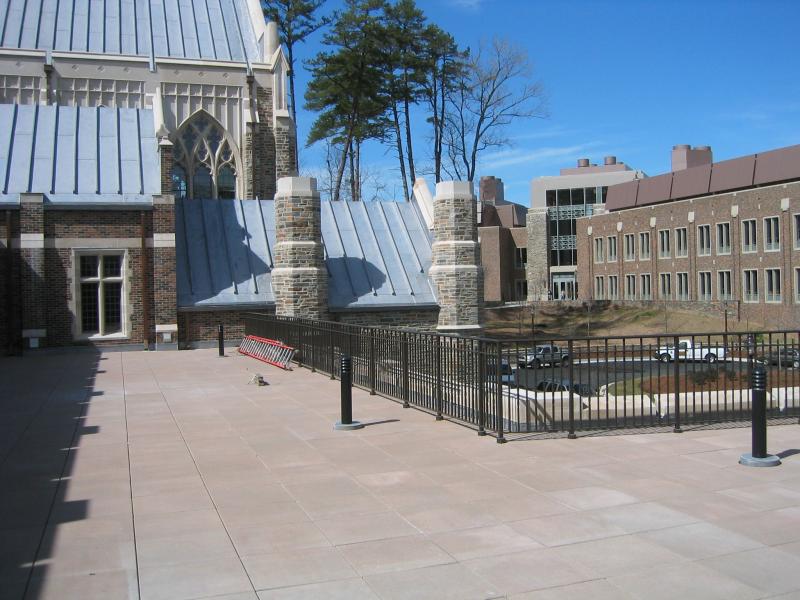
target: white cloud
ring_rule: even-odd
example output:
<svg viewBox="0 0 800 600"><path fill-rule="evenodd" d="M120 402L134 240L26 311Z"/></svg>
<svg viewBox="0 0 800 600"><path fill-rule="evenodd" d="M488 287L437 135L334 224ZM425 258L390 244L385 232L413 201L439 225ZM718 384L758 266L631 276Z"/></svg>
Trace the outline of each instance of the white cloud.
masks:
<svg viewBox="0 0 800 600"><path fill-rule="evenodd" d="M448 4L452 6L472 11L478 11L482 6L485 0L448 0Z"/></svg>
<svg viewBox="0 0 800 600"><path fill-rule="evenodd" d="M567 156L574 156L597 148L602 142L591 142L585 144L549 147L534 149L518 149L501 151L485 156L481 162L482 169L494 169L526 163L533 164Z"/></svg>

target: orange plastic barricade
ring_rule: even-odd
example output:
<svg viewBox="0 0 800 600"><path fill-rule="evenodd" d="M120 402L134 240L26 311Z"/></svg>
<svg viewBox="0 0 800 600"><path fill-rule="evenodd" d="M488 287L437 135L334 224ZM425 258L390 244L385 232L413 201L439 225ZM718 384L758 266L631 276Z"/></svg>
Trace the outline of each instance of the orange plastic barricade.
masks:
<svg viewBox="0 0 800 600"><path fill-rule="evenodd" d="M289 371L291 362L295 354L296 350L277 341L251 335L247 335L243 339L238 350L242 354L246 355L261 361Z"/></svg>

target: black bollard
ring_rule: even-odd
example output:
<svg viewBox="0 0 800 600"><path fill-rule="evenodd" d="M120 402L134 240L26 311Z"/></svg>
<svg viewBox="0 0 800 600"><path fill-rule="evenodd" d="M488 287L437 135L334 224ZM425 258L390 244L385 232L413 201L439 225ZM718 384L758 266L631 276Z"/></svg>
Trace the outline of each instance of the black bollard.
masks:
<svg viewBox="0 0 800 600"><path fill-rule="evenodd" d="M781 465L779 457L767 454L767 418L766 409L767 371L763 364L758 363L753 368L751 378L751 412L752 416L751 443L751 454L742 454L739 463L746 466L767 467Z"/></svg>
<svg viewBox="0 0 800 600"><path fill-rule="evenodd" d="M225 357L224 350L224 331L223 326L220 322L218 325L218 357Z"/></svg>
<svg viewBox="0 0 800 600"><path fill-rule="evenodd" d="M350 430L364 428L363 424L352 420L352 360L350 356L342 355L340 365L341 389L340 393L341 413L341 420L335 424L334 428L338 430Z"/></svg>

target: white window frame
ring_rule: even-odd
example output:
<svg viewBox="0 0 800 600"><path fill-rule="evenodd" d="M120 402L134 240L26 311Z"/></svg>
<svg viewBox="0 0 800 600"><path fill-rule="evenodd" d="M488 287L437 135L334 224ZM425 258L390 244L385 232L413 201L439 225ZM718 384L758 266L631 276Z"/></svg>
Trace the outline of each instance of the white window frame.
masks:
<svg viewBox="0 0 800 600"><path fill-rule="evenodd" d="M742 269L742 299L744 303L757 303L760 301L759 278L758 269ZM748 288L752 286L748 284L754 284L755 288L754 292ZM753 277L749 277L751 273Z"/></svg>
<svg viewBox="0 0 800 600"><path fill-rule="evenodd" d="M794 229L793 244L793 250L800 250L800 213L795 213L793 216L793 225Z"/></svg>
<svg viewBox="0 0 800 600"><path fill-rule="evenodd" d="M639 232L639 260L650 260L651 256L651 246L650 231Z"/></svg>
<svg viewBox="0 0 800 600"><path fill-rule="evenodd" d="M713 284L711 271L699 271L697 278L697 300L700 302L709 302L713 301ZM702 293L706 288L705 282L708 282L707 293Z"/></svg>
<svg viewBox="0 0 800 600"><path fill-rule="evenodd" d="M607 246L606 261L610 263L617 262L618 257L617 252L617 236L607 236Z"/></svg>
<svg viewBox="0 0 800 600"><path fill-rule="evenodd" d="M650 273L642 273L639 278L640 280L640 298L643 300L652 300L652 278Z"/></svg>
<svg viewBox="0 0 800 600"><path fill-rule="evenodd" d="M594 264L600 264L605 262L605 253L604 251L605 241L603 237L594 237Z"/></svg>
<svg viewBox="0 0 800 600"><path fill-rule="evenodd" d="M730 222L721 222L716 224L716 245L717 255L731 255L731 231ZM721 235L721 231L727 231L727 245L723 246L721 242L724 235Z"/></svg>
<svg viewBox="0 0 800 600"><path fill-rule="evenodd" d="M671 257L671 233L669 229L663 229L658 231L659 241L659 250L658 259L667 259Z"/></svg>
<svg viewBox="0 0 800 600"><path fill-rule="evenodd" d="M795 303L800 303L800 267L794 267L794 299Z"/></svg>
<svg viewBox="0 0 800 600"><path fill-rule="evenodd" d="M619 294L618 275L610 275L608 278L608 295L610 300L619 300Z"/></svg>
<svg viewBox="0 0 800 600"><path fill-rule="evenodd" d="M732 270L719 270L717 273L717 292L718 300L723 301L729 301L733 300L733 287ZM725 274L727 274L727 286L722 284L725 279ZM727 292L725 291L727 287Z"/></svg>
<svg viewBox="0 0 800 600"><path fill-rule="evenodd" d="M688 257L688 229L684 226L679 228L675 228L675 257L679 258ZM683 244L680 244L682 240Z"/></svg>
<svg viewBox="0 0 800 600"><path fill-rule="evenodd" d="M782 302L782 273L780 268L764 268L764 280L765 302L773 304ZM777 275L777 279L773 278L776 273ZM775 292L775 287L777 287L777 292ZM770 288L774 289L771 293Z"/></svg>
<svg viewBox="0 0 800 600"><path fill-rule="evenodd" d="M605 278L602 276L595 276L595 299L600 300L605 299Z"/></svg>
<svg viewBox="0 0 800 600"><path fill-rule="evenodd" d="M697 256L711 256L712 252L712 245L710 224L701 224L697 226ZM703 247L704 236L707 242L707 247ZM707 231L707 236L701 234L701 230Z"/></svg>
<svg viewBox="0 0 800 600"><path fill-rule="evenodd" d="M629 262L630 261L636 261L636 238L635 234L624 234L624 260ZM630 244L628 243L630 240Z"/></svg>
<svg viewBox="0 0 800 600"><path fill-rule="evenodd" d="M515 247L515 269L525 269L527 265L527 247Z"/></svg>
<svg viewBox="0 0 800 600"><path fill-rule="evenodd" d="M780 252L780 216L767 216L763 218L764 252ZM768 224L772 222L778 223L773 232ZM775 241L769 243L770 234L774 234L775 238Z"/></svg>
<svg viewBox="0 0 800 600"><path fill-rule="evenodd" d="M78 340L125 339L129 337L128 300L128 254L126 250L95 249L76 249L73 253L74 292L75 306L73 337ZM121 283L120 304L120 331L108 334L104 333L104 315L105 311L104 292L104 283ZM82 314L82 283L98 283L98 333L87 333L83 331ZM102 277L102 257L98 262L98 277L81 277L81 258L85 256L121 256L120 277Z"/></svg>
<svg viewBox="0 0 800 600"><path fill-rule="evenodd" d="M660 299L665 300L672 300L672 280L671 273L659 273L659 295Z"/></svg>
<svg viewBox="0 0 800 600"><path fill-rule="evenodd" d="M636 294L637 290L636 285L636 276L633 274L625 274L625 300L636 300ZM629 285L631 281L633 285Z"/></svg>
<svg viewBox="0 0 800 600"><path fill-rule="evenodd" d="M741 251L743 254L756 253L758 250L758 234L757 219L746 219L741 221ZM751 243L747 244L746 242L749 237L752 237Z"/></svg>
<svg viewBox="0 0 800 600"><path fill-rule="evenodd" d="M676 275L676 299L682 301L688 301L690 298L691 289L690 291L690 281L688 272L677 272ZM685 284L683 292L681 290L681 285L682 281Z"/></svg>

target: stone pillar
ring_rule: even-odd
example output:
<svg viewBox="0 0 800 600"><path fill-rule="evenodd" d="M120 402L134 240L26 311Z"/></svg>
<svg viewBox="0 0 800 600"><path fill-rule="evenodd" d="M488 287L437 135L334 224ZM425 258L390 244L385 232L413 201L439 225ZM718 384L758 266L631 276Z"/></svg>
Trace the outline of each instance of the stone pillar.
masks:
<svg viewBox="0 0 800 600"><path fill-rule="evenodd" d="M548 236L548 217L547 208L530 208L526 218L527 240L527 259L526 274L529 302L548 300L549 280L549 260L550 254Z"/></svg>
<svg viewBox="0 0 800 600"><path fill-rule="evenodd" d="M44 218L43 194L20 194L20 246L21 270L22 336L25 341L24 346L27 350L41 347L47 336L47 295L46 284Z"/></svg>
<svg viewBox="0 0 800 600"><path fill-rule="evenodd" d="M164 194L153 198L152 228L153 234L153 275L152 292L154 313L153 318L155 329L156 350L178 349L177 288L175 236L175 204L174 195Z"/></svg>
<svg viewBox="0 0 800 600"><path fill-rule="evenodd" d="M328 319L328 275L325 267L321 233L320 197L314 178L298 177L286 177L278 180L274 203L276 238L274 261L276 266L272 271L272 287L275 298L276 315L324 320Z"/></svg>
<svg viewBox="0 0 800 600"><path fill-rule="evenodd" d="M471 182L448 181L437 183L434 201L434 236L432 264L430 275L437 289L440 309L437 330L446 333L455 333L468 335L479 334L482 328L480 312L483 304L483 270L480 264L480 249L477 241L476 202Z"/></svg>

